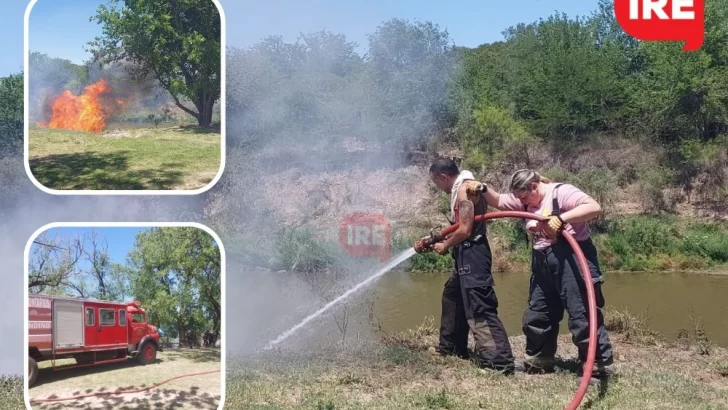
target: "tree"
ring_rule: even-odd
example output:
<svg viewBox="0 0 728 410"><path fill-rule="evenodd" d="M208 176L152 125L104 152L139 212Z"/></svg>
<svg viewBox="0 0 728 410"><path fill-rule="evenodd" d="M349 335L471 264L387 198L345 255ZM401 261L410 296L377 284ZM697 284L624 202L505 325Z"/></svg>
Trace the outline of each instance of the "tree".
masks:
<svg viewBox="0 0 728 410"><path fill-rule="evenodd" d="M496 168L504 163L518 167L530 167L533 147L537 141L526 129L522 124L515 120L510 112L499 108L486 105L478 108L473 113L475 124L473 131L465 135L463 139L463 149L469 154L465 163L467 167L475 170L481 166L480 172L484 174L488 168Z"/></svg>
<svg viewBox="0 0 728 410"><path fill-rule="evenodd" d="M717 1L707 1L706 6L705 43L701 49L690 53L683 52L679 44L668 42L642 42L640 47L646 58L647 66L636 85L633 96L637 117L643 127L640 131L650 131L663 142L673 144L697 139L703 142L713 139L728 131L728 69L728 25L725 20L728 13L728 3Z"/></svg>
<svg viewBox="0 0 728 410"><path fill-rule="evenodd" d="M594 30L580 19L571 19L560 13L534 24L517 26L508 30L506 37L511 49L510 56L514 61L511 83L517 115L527 121L533 131L561 142L565 136L576 136L590 131L607 129L626 97L617 72L608 62L598 47Z"/></svg>
<svg viewBox="0 0 728 410"><path fill-rule="evenodd" d="M29 292L73 296L101 300L122 301L129 295L129 280L130 272L127 267L112 262L108 253L108 246L104 238L100 238L96 230L92 230L89 234L66 236L61 233L52 236L46 231L34 241L30 254L29 275Z"/></svg>
<svg viewBox="0 0 728 410"><path fill-rule="evenodd" d="M302 41L306 52L306 62L311 69L323 72L328 72L343 77L350 75L361 65L362 59L355 51L357 43L347 41L345 36L341 34L336 34L326 31L320 31L315 33L305 34L301 34L299 40Z"/></svg>
<svg viewBox="0 0 728 410"><path fill-rule="evenodd" d="M22 146L24 117L23 112L23 74L14 74L9 76L0 78L0 158L14 154L20 151Z"/></svg>
<svg viewBox="0 0 728 410"><path fill-rule="evenodd" d="M77 237L73 238L65 237L51 236L45 231L35 239L31 248L29 256L28 289L30 293L39 293L43 292L55 294L67 293L67 289L71 288L81 296L85 296L84 292L72 281L79 271L77 266L83 257L83 239Z"/></svg>
<svg viewBox="0 0 728 410"><path fill-rule="evenodd" d="M345 36L323 31L302 33L294 43L287 43L279 36L270 36L248 49L231 48L227 54L227 106L228 118L235 132L229 139L231 143L244 145L245 149L266 144L283 144L308 142L312 144L323 143L322 139L338 137L343 134L352 135L364 134L361 130L374 121L367 121L363 112L367 110L362 76L364 61L356 52L356 44L346 40Z"/></svg>
<svg viewBox="0 0 728 410"><path fill-rule="evenodd" d="M154 78L170 93L177 106L197 119L199 127L209 127L212 121L213 107L220 97L221 37L220 15L214 3L209 0L179 0L169 1L147 0L111 0L109 6L101 5L92 19L103 26L103 35L90 42L95 61L105 64L124 60L133 63L129 68L129 73L136 79ZM196 106L192 109L181 102L181 96L189 100ZM123 7L114 7L123 2Z"/></svg>
<svg viewBox="0 0 728 410"><path fill-rule="evenodd" d="M199 336L211 328L214 334L219 337L221 320L221 279L220 252L213 238L205 232L195 228L156 228L139 234L134 248L130 254L129 258L136 273L132 283L133 295L138 300L148 307L153 316L152 321L160 327L167 328L174 326L177 330L181 342L191 344L191 339Z"/></svg>
<svg viewBox="0 0 728 410"><path fill-rule="evenodd" d="M375 32L369 36L369 50L367 62L370 66L371 93L379 112L377 116L385 140L396 140L406 146L415 141L422 141L421 137L440 128L448 119L446 100L454 66L452 47L448 31L431 22L411 22L400 19L392 19L379 26Z"/></svg>
<svg viewBox="0 0 728 410"><path fill-rule="evenodd" d="M68 90L75 94L80 94L83 90L84 86L88 84L89 78L89 65L78 65L66 59L50 57L46 54L38 52L29 52L29 71L33 73L30 78L30 95L43 94L47 94L55 96L66 90Z"/></svg>

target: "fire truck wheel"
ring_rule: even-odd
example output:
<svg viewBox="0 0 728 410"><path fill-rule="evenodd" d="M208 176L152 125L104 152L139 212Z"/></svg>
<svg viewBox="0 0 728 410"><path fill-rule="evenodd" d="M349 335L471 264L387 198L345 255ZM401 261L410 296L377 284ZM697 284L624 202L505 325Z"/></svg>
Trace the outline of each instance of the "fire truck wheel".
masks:
<svg viewBox="0 0 728 410"><path fill-rule="evenodd" d="M29 387L33 385L37 377L39 371L37 363L32 357L29 357L28 361L29 369L29 373L28 371L29 378L28 383Z"/></svg>
<svg viewBox="0 0 728 410"><path fill-rule="evenodd" d="M138 356L139 358L139 362L144 365L152 363L155 361L156 357L157 350L155 345L151 342L145 342L141 349L141 350Z"/></svg>

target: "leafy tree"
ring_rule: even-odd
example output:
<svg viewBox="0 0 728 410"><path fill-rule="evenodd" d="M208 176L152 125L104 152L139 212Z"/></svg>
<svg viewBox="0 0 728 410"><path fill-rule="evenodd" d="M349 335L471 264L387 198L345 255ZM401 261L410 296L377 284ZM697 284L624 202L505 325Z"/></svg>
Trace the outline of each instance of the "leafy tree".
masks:
<svg viewBox="0 0 728 410"><path fill-rule="evenodd" d="M555 15L536 24L524 25L508 30L507 39L512 45L512 58L516 59L512 73L517 77L510 82L514 85L513 95L518 115L528 121L534 131L538 131L542 135L562 140L566 136L576 136L590 130L604 130L607 126L607 120L623 102L625 96L614 68L607 63L605 56L596 46L593 31L579 19L570 19L565 15Z"/></svg>
<svg viewBox="0 0 728 410"><path fill-rule="evenodd" d="M230 118L238 135L232 135L232 141L238 140L248 145L252 143L270 143L285 138L301 141L304 135L314 134L317 142L321 139L322 130L349 130L358 126L361 122L357 107L361 102L357 75L361 72L362 58L355 53L356 44L347 41L343 35L335 35L325 30L301 35L295 43L287 43L279 36L270 36L249 49L231 48L227 54L228 77L226 81L228 89L227 107Z"/></svg>
<svg viewBox="0 0 728 410"><path fill-rule="evenodd" d="M507 56L508 44L500 42L485 44L473 49L457 49L459 66L451 88L451 92L449 98L450 108L457 116L459 125L465 133L474 126L474 111L480 107L487 106L500 107L506 109L512 108L512 100L509 94L510 86L508 82L510 78L507 72L510 65Z"/></svg>
<svg viewBox="0 0 728 410"><path fill-rule="evenodd" d="M210 329L215 335L219 335L221 320L221 286L220 253L214 239L205 232L195 228L176 228L156 228L139 234L134 248L130 254L129 258L136 273L132 281L132 288L135 298L150 308L153 323L163 328L175 327L182 343Z"/></svg>
<svg viewBox="0 0 728 410"><path fill-rule="evenodd" d="M306 57L306 63L309 68L321 72L328 72L336 75L340 77L345 77L354 74L361 64L363 60L355 51L357 43L347 41L345 36L341 34L334 34L328 31L320 31L315 33L305 34L301 34L300 39L305 47Z"/></svg>
<svg viewBox="0 0 728 410"><path fill-rule="evenodd" d="M447 107L447 98L453 73L455 55L448 32L432 22L412 22L396 18L383 23L369 38L368 64L371 98L376 108L382 136L387 141L394 139L406 147L423 140L423 135L437 130L450 119Z"/></svg>
<svg viewBox="0 0 728 410"><path fill-rule="evenodd" d="M706 41L702 49L689 53L682 52L680 44L657 42L645 42L640 45L648 61L644 76L639 77L639 82L634 94L635 104L638 108L639 119L644 128L663 142L670 144L689 139L709 140L728 130L728 26L726 18L728 14L728 6L725 2L710 1L706 3Z"/></svg>
<svg viewBox="0 0 728 410"><path fill-rule="evenodd" d="M22 146L24 129L23 98L23 74L14 74L9 76L0 78L0 158L18 153Z"/></svg>
<svg viewBox="0 0 728 410"><path fill-rule="evenodd" d="M46 54L37 52L30 52L29 57L29 65L31 74L30 81L30 87L31 95L42 93L60 94L63 90L69 90L75 94L80 94L87 83L89 79L89 70L90 66L75 64L69 60L60 58L51 57Z"/></svg>
<svg viewBox="0 0 728 410"><path fill-rule="evenodd" d="M111 0L109 5L101 5L92 19L103 26L103 35L90 42L95 59L102 64L120 61L131 61L130 74L137 79L154 78L170 93L177 106L197 119L201 127L211 126L214 103L220 98L220 70L221 30L220 15L214 3L208 0L178 0L174 1L142 0ZM194 109L189 108L180 100L181 96L194 103Z"/></svg>
<svg viewBox="0 0 728 410"><path fill-rule="evenodd" d="M520 122L514 119L509 111L491 106L478 107L474 112L475 128L465 136L463 147L468 157L465 163L469 169L478 166L482 167L480 171L493 170L505 163L515 167L530 167L531 156L530 152L531 148L537 141Z"/></svg>

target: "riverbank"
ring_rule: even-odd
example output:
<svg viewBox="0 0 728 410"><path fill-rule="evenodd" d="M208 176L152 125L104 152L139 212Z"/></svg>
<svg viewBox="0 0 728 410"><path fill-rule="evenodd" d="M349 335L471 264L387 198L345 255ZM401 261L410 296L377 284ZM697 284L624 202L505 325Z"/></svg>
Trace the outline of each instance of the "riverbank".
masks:
<svg viewBox="0 0 728 410"><path fill-rule="evenodd" d="M636 215L610 215L591 225L593 239L598 250L602 270L609 271L652 272L679 271L728 271L728 221L673 215ZM253 241L250 237L233 235L225 242L230 254L241 258L247 265L275 271L281 270L306 273L339 271L361 267L361 261L345 254L337 238L328 237L323 233L302 227L286 227L267 235L259 235ZM520 220L510 219L489 221L488 236L493 253L493 271L498 272L523 272L530 268L530 245ZM451 271L452 258L429 253L415 256L398 267L406 271L422 273L438 273ZM427 234L430 229L412 221L408 223L401 222L392 231L392 255L396 254L412 246L416 239Z"/></svg>
<svg viewBox="0 0 728 410"><path fill-rule="evenodd" d="M235 408L348 409L352 408L447 409L511 409L515 408L550 409L566 407L576 390L576 352L567 335L560 338L559 369L554 375L519 375L509 378L478 368L468 360L433 357L426 350L437 341L437 329L431 321L415 329L362 346L343 345L326 351L299 353L278 352L274 355L229 363L225 407ZM613 312L608 319L614 345L618 377L606 384L591 388L582 403L592 409L669 408L673 409L728 408L728 350L714 347L697 332L689 334L673 343L666 343L656 334L645 328L639 320L625 312ZM510 338L517 359L523 358L524 340L521 336Z"/></svg>
<svg viewBox="0 0 728 410"><path fill-rule="evenodd" d="M655 272L678 271L689 271L704 272L728 269L728 224L724 221L713 221L675 215L615 215L593 224L591 228L593 239L598 250L602 269L606 271ZM524 271L530 268L530 249L528 241L519 221L496 220L489 224L489 237L494 256L494 271ZM432 254L414 256L404 269L420 272L441 272L450 270L451 260ZM398 245L404 249L406 241Z"/></svg>
<svg viewBox="0 0 728 410"><path fill-rule="evenodd" d="M724 348L728 348L728 319L719 308L725 305L725 295L728 290L728 276L700 274L689 272L656 273L607 271L602 289L608 310L627 311L643 319L645 327L660 333L666 341L675 341L685 332L700 326L708 338ZM441 298L444 285L451 273L433 273L393 272L381 278L372 292L373 312L378 328L389 333L395 333L416 327L427 317L439 318L441 311ZM498 297L498 314L510 336L521 334L523 312L527 305L530 274L528 270L520 271L494 272L495 291ZM568 334L568 327L565 323L560 329L562 334ZM366 317L365 311L360 316Z"/></svg>

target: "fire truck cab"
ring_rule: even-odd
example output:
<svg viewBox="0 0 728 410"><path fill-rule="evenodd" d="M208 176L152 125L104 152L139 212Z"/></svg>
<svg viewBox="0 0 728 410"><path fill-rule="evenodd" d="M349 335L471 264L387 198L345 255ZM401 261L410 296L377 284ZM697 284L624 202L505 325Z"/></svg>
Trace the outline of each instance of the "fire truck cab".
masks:
<svg viewBox="0 0 728 410"><path fill-rule="evenodd" d="M157 328L147 323L146 313L139 302L123 303L34 294L29 296L28 309L28 336L29 345L28 368L29 386L33 386L38 374L38 362L52 360L55 371L55 359L75 358L78 367L125 361L129 358L135 358L142 364L152 363L156 358L157 351L161 351L160 338Z"/></svg>

